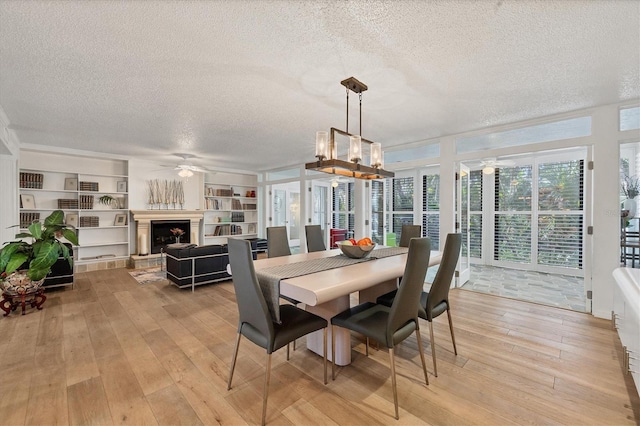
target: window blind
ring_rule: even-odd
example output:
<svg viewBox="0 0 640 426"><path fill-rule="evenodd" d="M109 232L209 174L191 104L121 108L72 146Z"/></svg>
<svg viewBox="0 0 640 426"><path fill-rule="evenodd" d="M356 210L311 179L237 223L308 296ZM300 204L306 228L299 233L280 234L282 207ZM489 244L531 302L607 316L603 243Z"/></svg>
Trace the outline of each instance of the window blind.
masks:
<svg viewBox="0 0 640 426"><path fill-rule="evenodd" d="M391 220L392 224L392 232L396 234L396 242L399 242L401 238L401 230L403 224L413 224L413 207L414 185L413 177L405 177L403 178L392 178L392 186L391 197L392 201L392 216Z"/></svg>
<svg viewBox="0 0 640 426"><path fill-rule="evenodd" d="M422 236L430 237L432 250L439 250L440 216L440 176L437 174L422 175Z"/></svg>
<svg viewBox="0 0 640 426"><path fill-rule="evenodd" d="M470 240L469 245L470 253L470 257L478 258L482 258L482 214L483 174L481 170L470 171L470 215L469 222Z"/></svg>

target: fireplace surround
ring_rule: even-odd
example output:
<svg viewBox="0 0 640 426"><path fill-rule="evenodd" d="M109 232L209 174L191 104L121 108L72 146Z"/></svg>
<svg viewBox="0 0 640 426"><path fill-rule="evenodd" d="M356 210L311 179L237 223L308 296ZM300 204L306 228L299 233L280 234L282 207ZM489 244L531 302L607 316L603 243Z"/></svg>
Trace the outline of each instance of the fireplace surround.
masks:
<svg viewBox="0 0 640 426"><path fill-rule="evenodd" d="M131 210L132 217L136 224L135 254L131 255L131 265L136 268L152 266L159 264L160 260L159 248L157 254L151 251L153 247L152 241L151 222L159 221L189 223L189 227L182 228L189 235L181 237L181 242L187 242L198 245L201 232L201 225L203 218L203 212L200 210Z"/></svg>

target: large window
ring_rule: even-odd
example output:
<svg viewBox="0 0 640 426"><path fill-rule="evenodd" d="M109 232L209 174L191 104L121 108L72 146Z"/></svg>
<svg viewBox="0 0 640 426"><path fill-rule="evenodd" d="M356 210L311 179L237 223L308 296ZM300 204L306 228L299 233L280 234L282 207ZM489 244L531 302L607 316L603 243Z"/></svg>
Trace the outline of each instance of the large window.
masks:
<svg viewBox="0 0 640 426"><path fill-rule="evenodd" d="M570 161L546 162L538 163L535 167L528 165L497 169L495 177L495 217L494 260L502 262L527 263L538 269L535 265L578 270L582 269L584 190L584 160L572 160Z"/></svg>

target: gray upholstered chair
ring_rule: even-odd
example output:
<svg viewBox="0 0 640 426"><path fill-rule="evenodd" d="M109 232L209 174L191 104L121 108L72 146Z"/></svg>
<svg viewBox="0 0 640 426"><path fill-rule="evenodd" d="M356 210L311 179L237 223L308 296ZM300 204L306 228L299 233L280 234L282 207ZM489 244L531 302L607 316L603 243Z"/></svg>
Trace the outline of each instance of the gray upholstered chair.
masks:
<svg viewBox="0 0 640 426"><path fill-rule="evenodd" d="M238 353L240 341L243 335L252 342L266 350L267 356L263 396L262 424L265 425L268 390L269 386L272 353L296 339L314 331L324 329L324 383L327 384L327 320L316 315L291 305L280 305L280 324L274 323L270 314L255 272L251 250L250 242L245 240L229 238L228 243L229 259L233 275L232 276L239 313L238 333L231 366L227 390L231 389L232 380Z"/></svg>
<svg viewBox="0 0 640 426"><path fill-rule="evenodd" d="M334 326L341 327L358 332L366 337L368 348L369 339L373 339L386 346L389 351L395 411L395 418L399 419L396 384L394 346L408 337L415 332L426 384L429 384L420 335L418 320L418 302L423 285L430 258L430 240L427 238L411 239L405 270L394 300L390 308L384 305L368 302L356 306L342 312L331 319L332 335L332 359L335 359L335 339ZM335 379L335 362L332 362L332 378Z"/></svg>
<svg viewBox="0 0 640 426"><path fill-rule="evenodd" d="M267 227L267 254L268 258L271 258L291 255L287 233L286 226L278 226L276 227Z"/></svg>
<svg viewBox="0 0 640 426"><path fill-rule="evenodd" d="M451 317L449 298L448 300L449 291L461 250L462 235L458 234L448 234L446 240L441 262L429 292L422 292L420 299L419 316L429 322L430 332L430 340L434 371L434 375L437 377L436 357L434 344L433 319L446 311L455 355L457 355L457 351ZM387 306L391 306L396 296L396 291L392 291L377 298L377 303Z"/></svg>
<svg viewBox="0 0 640 426"><path fill-rule="evenodd" d="M402 225L399 246L402 247L409 247L409 241L413 238L421 238L421 225Z"/></svg>
<svg viewBox="0 0 640 426"><path fill-rule="evenodd" d="M320 225L306 225L305 229L307 248L308 252L326 251L324 239Z"/></svg>

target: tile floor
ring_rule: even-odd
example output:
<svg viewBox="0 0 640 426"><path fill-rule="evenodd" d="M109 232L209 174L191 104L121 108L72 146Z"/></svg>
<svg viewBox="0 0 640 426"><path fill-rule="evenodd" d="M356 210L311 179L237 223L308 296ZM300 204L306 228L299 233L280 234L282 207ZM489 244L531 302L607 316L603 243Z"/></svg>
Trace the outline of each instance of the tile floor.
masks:
<svg viewBox="0 0 640 426"><path fill-rule="evenodd" d="M584 281L582 277L577 277L519 270L480 265L472 265L470 281L461 288L510 298L563 308L581 312L585 312Z"/></svg>

